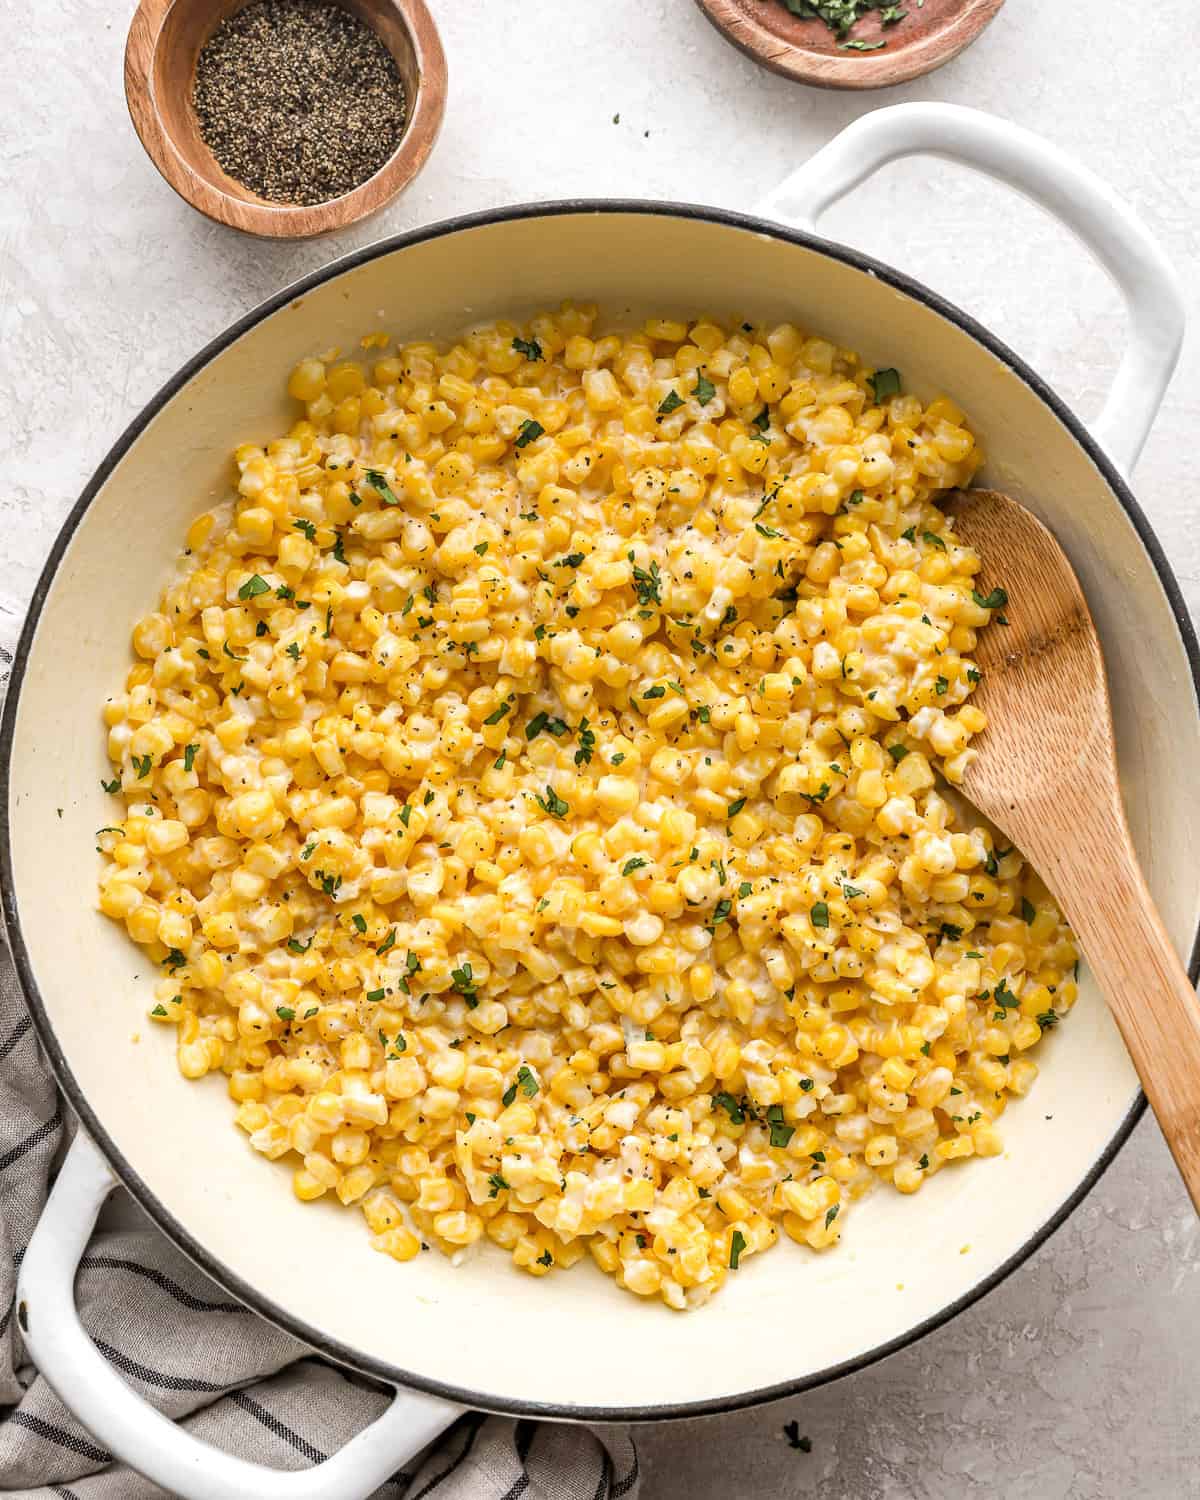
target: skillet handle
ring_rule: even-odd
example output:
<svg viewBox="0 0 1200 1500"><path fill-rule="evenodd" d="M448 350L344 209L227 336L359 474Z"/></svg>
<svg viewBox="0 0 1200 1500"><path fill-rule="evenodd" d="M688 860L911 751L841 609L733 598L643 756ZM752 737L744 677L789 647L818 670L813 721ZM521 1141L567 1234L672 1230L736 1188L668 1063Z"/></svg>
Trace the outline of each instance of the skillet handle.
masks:
<svg viewBox="0 0 1200 1500"><path fill-rule="evenodd" d="M73 1294L76 1271L102 1205L118 1181L96 1146L80 1129L64 1163L24 1257L17 1288L18 1319L22 1335L40 1372L67 1406L99 1441L133 1468L183 1500L363 1500L461 1414L462 1408L414 1391L398 1390L388 1410L332 1457L307 1470L286 1473L228 1455L183 1430L135 1393L99 1352L81 1325Z"/></svg>
<svg viewBox="0 0 1200 1500"><path fill-rule="evenodd" d="M1007 121L973 109L943 103L906 103L873 111L855 121L780 184L756 208L761 215L812 229L824 211L889 163L917 153L958 161L1017 189L1071 229L1111 277L1125 300L1128 316L1128 343L1104 407L1091 428L1095 437L1126 477L1132 471L1159 409L1179 355L1187 316L1178 278L1164 252L1132 210L1098 177L1041 137Z"/></svg>

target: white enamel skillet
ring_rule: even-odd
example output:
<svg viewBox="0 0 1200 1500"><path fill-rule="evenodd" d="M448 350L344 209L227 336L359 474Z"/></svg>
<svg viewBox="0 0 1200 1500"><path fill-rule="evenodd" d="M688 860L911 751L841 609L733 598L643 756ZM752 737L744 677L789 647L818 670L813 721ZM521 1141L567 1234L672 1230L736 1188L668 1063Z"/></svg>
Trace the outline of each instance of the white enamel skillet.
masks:
<svg viewBox="0 0 1200 1500"><path fill-rule="evenodd" d="M1034 1093L1004 1115L1005 1156L938 1175L915 1201L881 1190L859 1208L839 1250L818 1258L788 1242L754 1261L705 1309L683 1317L625 1294L587 1263L536 1282L495 1252L456 1270L434 1253L402 1267L372 1250L357 1215L293 1199L287 1172L257 1157L234 1127L221 1079L189 1084L176 1073L171 1035L143 1022L152 977L144 956L95 907L94 829L111 821L99 704L126 671L130 624L156 600L189 519L224 495L230 448L277 432L287 417L282 378L298 358L382 326L399 335L448 335L474 321L586 297L615 319L627 310L742 312L824 331L882 365L898 365L917 394L953 393L981 429L990 462L981 480L1019 497L1052 526L1084 583L1107 655L1130 820L1151 886L1178 951L1190 956L1200 920L1197 647L1178 589L1126 482L1177 359L1184 321L1175 276L1144 228L1098 180L1022 129L961 108L917 103L863 117L783 184L753 218L700 207L602 200L527 206L442 223L377 244L290 288L242 319L183 368L121 437L70 515L38 583L0 726L0 886L9 941L43 1044L82 1127L22 1265L17 1313L34 1360L61 1397L106 1447L184 1500L362 1498L467 1407L569 1420L647 1420L717 1412L800 1391L877 1359L949 1318L1019 1264L1081 1199L1129 1133L1142 1105L1135 1077L1094 985L1049 1045ZM397 1394L387 1414L331 1459L301 1474L270 1471L209 1449L150 1408L106 1362L82 1331L73 1301L73 1272L103 1201L118 1182L227 1291L331 1359L386 1382ZM886 162L920 151L951 157L1013 185L1066 222L1112 275L1129 305L1128 345L1103 412L1089 428L988 332L919 284L813 234L820 213Z"/></svg>

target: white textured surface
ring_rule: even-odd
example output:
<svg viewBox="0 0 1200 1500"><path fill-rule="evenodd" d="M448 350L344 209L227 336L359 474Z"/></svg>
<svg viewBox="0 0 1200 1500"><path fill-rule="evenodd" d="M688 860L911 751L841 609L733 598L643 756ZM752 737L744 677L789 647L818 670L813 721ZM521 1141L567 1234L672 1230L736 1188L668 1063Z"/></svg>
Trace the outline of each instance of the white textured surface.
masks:
<svg viewBox="0 0 1200 1500"><path fill-rule="evenodd" d="M975 47L943 71L902 89L863 98L810 92L760 71L721 41L686 0L526 0L515 6L432 0L450 57L451 95L443 137L418 184L378 219L335 241L280 247L239 238L198 218L155 176L127 122L120 88L126 7L103 0L24 5L2 0L0 39L8 63L0 119L0 404L6 415L0 544L0 617L20 612L63 515L113 439L176 366L229 321L286 282L376 237L451 214L517 201L584 194L658 197L747 207L842 125L870 104L931 97L993 109L1049 136L1109 179L1157 231L1195 294L1200 226L1200 109L1183 56L1195 45L1195 0L1158 0L1154 6L1012 2ZM1164 1500L1200 1494L1200 1443L1193 1417L1200 1364L1200 1235L1155 1126L1146 1121L1097 1189L1063 1229L1002 1287L947 1327L887 1362L817 1392L747 1414L643 1432L641 1443L652 1500L821 1494L827 1500ZM961 171L923 161L892 169L828 219L827 232L910 271L993 326L1086 416L1095 412L1120 347L1121 312L1106 282L1070 240L1030 207ZM1194 608L1200 606L1200 536L1192 519L1200 357L1192 339L1135 485ZM792 1418L813 1441L810 1455L789 1449L780 1428Z"/></svg>

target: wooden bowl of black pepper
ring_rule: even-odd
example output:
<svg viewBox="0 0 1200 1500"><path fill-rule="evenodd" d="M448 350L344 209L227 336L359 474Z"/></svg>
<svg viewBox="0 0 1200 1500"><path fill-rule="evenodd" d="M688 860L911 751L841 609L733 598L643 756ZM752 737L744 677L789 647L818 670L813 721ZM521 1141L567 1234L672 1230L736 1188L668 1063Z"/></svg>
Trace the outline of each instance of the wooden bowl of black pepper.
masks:
<svg viewBox="0 0 1200 1500"><path fill-rule="evenodd" d="M379 210L415 178L433 147L444 112L447 79L445 58L434 22L422 0L142 0L129 31L125 59L126 94L133 125L158 171L185 200L214 221L265 238L305 238L341 230Z"/></svg>

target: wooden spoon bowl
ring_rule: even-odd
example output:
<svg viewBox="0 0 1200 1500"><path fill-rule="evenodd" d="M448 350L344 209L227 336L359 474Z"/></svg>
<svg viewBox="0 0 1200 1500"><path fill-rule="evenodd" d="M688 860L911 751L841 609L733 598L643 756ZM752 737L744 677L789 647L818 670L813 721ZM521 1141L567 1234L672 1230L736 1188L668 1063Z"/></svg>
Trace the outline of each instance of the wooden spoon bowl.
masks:
<svg viewBox="0 0 1200 1500"><path fill-rule="evenodd" d="M395 151L371 177L347 194L313 206L296 206L266 200L225 172L202 139L193 103L193 90L198 54L219 23L243 7L247 0L141 0L129 31L125 56L125 86L129 111L139 138L163 178L192 206L216 222L265 238L307 238L346 228L379 210L415 178L434 145L444 112L447 81L446 63L438 32L423 0L336 0L373 28L395 59L408 103L405 127Z"/></svg>
<svg viewBox="0 0 1200 1500"><path fill-rule="evenodd" d="M961 790L1028 857L1070 924L1104 994L1196 1208L1200 1211L1200 1003L1163 926L1143 877L1128 829L1118 779L1112 718L1100 642L1078 579L1060 546L1043 524L1016 501L995 491L968 490L950 498L955 535L985 559L976 592L996 614L980 636L975 655L983 674L974 698L990 720Z"/></svg>
<svg viewBox="0 0 1200 1500"><path fill-rule="evenodd" d="M900 23L884 26L877 13L870 13L854 26L852 37L873 47L884 41L879 50L859 51L841 47L834 32L820 20L801 19L791 14L781 0L695 0L712 24L734 45L761 64L796 81L827 88L859 90L880 88L903 83L929 72L954 58L982 32L999 10L1005 0L925 0L921 7L913 0L900 6L908 13Z"/></svg>

